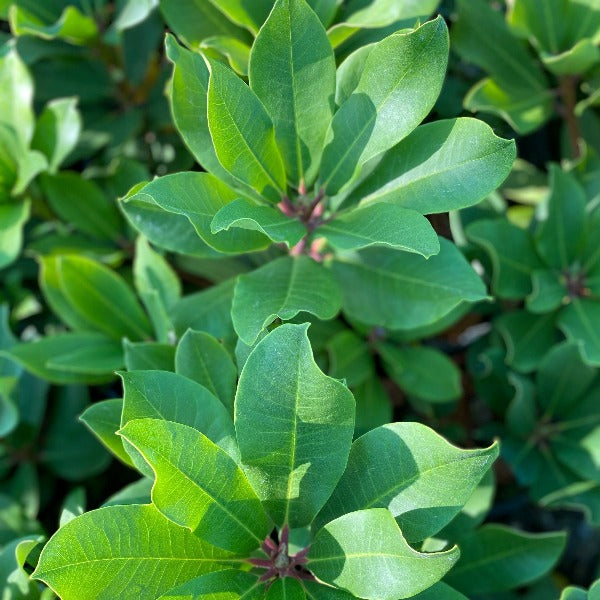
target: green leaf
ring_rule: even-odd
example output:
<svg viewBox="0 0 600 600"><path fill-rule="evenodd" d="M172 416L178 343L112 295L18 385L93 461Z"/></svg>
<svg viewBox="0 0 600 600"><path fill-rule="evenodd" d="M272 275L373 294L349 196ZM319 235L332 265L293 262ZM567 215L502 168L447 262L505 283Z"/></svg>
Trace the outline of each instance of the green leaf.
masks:
<svg viewBox="0 0 600 600"><path fill-rule="evenodd" d="M204 242L220 252L231 253L249 252L266 248L270 243L266 237L257 232L235 229L214 234L211 230L211 223L215 215L225 206L241 195L227 186L214 176L208 173L188 172L181 172L155 179L142 187L134 190L123 200L127 204L140 200L153 203L165 211L187 217ZM172 244L176 245L176 238Z"/></svg>
<svg viewBox="0 0 600 600"><path fill-rule="evenodd" d="M159 0L126 0L123 4L112 26L116 31L121 32L133 27L145 21L152 12L159 4Z"/></svg>
<svg viewBox="0 0 600 600"><path fill-rule="evenodd" d="M219 596L237 598L245 600L264 600L265 587L263 583L258 581L258 577L250 573L231 569L207 574L191 580L173 589L161 596L159 600L188 600L192 598L196 600L213 600Z"/></svg>
<svg viewBox="0 0 600 600"><path fill-rule="evenodd" d="M557 340L557 332L555 326L555 317L552 313L537 316L522 310L502 314L495 322L495 326L501 335L507 347L506 362L519 372L527 373L536 369L545 354Z"/></svg>
<svg viewBox="0 0 600 600"><path fill-rule="evenodd" d="M81 414L80 419L97 438L107 448L126 465L134 467L134 464L123 446L122 440L115 434L120 428L121 417L123 406L123 399L110 399L92 404Z"/></svg>
<svg viewBox="0 0 600 600"><path fill-rule="evenodd" d="M295 187L303 183L310 184L316 176L320 162L326 132L333 116L333 99L335 92L336 67L333 52L325 31L319 19L304 0L278 0L256 39L252 49L249 70L250 87L262 102L273 121L276 140L281 152L288 178Z"/></svg>
<svg viewBox="0 0 600 600"><path fill-rule="evenodd" d="M177 348L175 358L175 369L178 374L185 376L198 382L211 392L233 415L233 407L237 378L237 370L230 355L221 344L212 336L203 332L188 330L181 339Z"/></svg>
<svg viewBox="0 0 600 600"><path fill-rule="evenodd" d="M498 187L510 172L515 158L515 142L497 137L487 124L472 118L460 118L431 123L421 126L388 152L373 172L351 195L349 201L359 201L363 204L385 201L418 211L423 214L438 213L465 208L479 202Z"/></svg>
<svg viewBox="0 0 600 600"><path fill-rule="evenodd" d="M68 171L64 171L53 175L44 175L40 180L44 194L53 211L66 222L73 225L81 231L101 239L114 240L121 234L122 220L114 203L108 199L102 190L94 181L83 179L79 173Z"/></svg>
<svg viewBox="0 0 600 600"><path fill-rule="evenodd" d="M425 261L422 257L387 249L366 249L354 255L336 257L333 263L333 272L341 287L343 310L351 318L367 324L385 327L391 329L411 329L434 323L464 301L475 302L486 298L485 289L482 282L455 246L445 239L440 238L441 253Z"/></svg>
<svg viewBox="0 0 600 600"><path fill-rule="evenodd" d="M315 236L323 235L333 247L339 250L355 250L375 245L384 245L396 249L419 254L427 258L438 253L440 248L437 235L427 219L418 212L388 203L381 202L373 205L355 209L337 216L315 230Z"/></svg>
<svg viewBox="0 0 600 600"><path fill-rule="evenodd" d="M468 600L468 598L459 592L442 582L434 584L434 585L423 592L412 597L415 600Z"/></svg>
<svg viewBox="0 0 600 600"><path fill-rule="evenodd" d="M550 185L551 193L548 203L548 214L546 219L541 222L536 232L535 241L538 252L548 265L560 269L567 269L577 256L582 245L582 234L585 230L586 218L586 196L584 190L577 181L574 175L563 172L559 166L552 165L550 169Z"/></svg>
<svg viewBox="0 0 600 600"><path fill-rule="evenodd" d="M282 579L277 579L269 588L265 596L265 600L279 600L283 599L288 600L305 600L306 596L303 585L298 580L287 577Z"/></svg>
<svg viewBox="0 0 600 600"><path fill-rule="evenodd" d="M335 114L327 135L321 170L321 184L329 195L333 195L358 173L362 165L372 158L394 146L409 134L431 110L440 91L445 74L448 55L448 34L444 21L441 17L409 33L392 35L377 44L368 55L359 83L352 94Z"/></svg>
<svg viewBox="0 0 600 600"><path fill-rule="evenodd" d="M553 311L559 308L565 301L568 297L568 291L566 285L565 277L558 272L554 270L547 269L543 270L539 269L532 273L532 292L526 299L526 306L528 311L539 314Z"/></svg>
<svg viewBox="0 0 600 600"><path fill-rule="evenodd" d="M444 580L469 597L476 595L515 589L533 581L550 571L560 556L565 545L566 537L564 533L560 532L537 534L528 534L500 525L490 524L470 533L460 539L461 559Z"/></svg>
<svg viewBox="0 0 600 600"><path fill-rule="evenodd" d="M47 104L37 121L35 130L31 145L32 149L41 151L48 158L48 169L51 173L55 173L63 162L74 148L78 141L82 126L81 118L77 109L77 98L65 98L51 101Z"/></svg>
<svg viewBox="0 0 600 600"><path fill-rule="evenodd" d="M269 525L260 501L240 468L227 454L196 429L177 423L154 419L139 419L128 422L118 433L136 447L155 473L155 483L152 490L152 501L161 513L180 526L188 528L203 541L225 550L237 553L247 553L259 547L269 532Z"/></svg>
<svg viewBox="0 0 600 600"><path fill-rule="evenodd" d="M276 143L273 123L264 106L254 93L235 73L219 62L207 58L210 72L208 91L208 123L216 154L223 167L237 179L253 188L266 198L276 203L280 201L286 187L286 178L283 162Z"/></svg>
<svg viewBox="0 0 600 600"><path fill-rule="evenodd" d="M90 333L66 333L49 336L33 342L18 344L10 349L9 353L5 353L29 371L39 377L55 384L86 383L91 385L105 383L114 379L114 371L122 368L123 359L121 347L119 343L101 334L88 332Z"/></svg>
<svg viewBox="0 0 600 600"><path fill-rule="evenodd" d="M392 423L368 432L353 443L346 470L333 494L317 519L318 526L351 511L375 508L387 508L397 520L404 535L411 542L420 541L438 532L454 518L466 503L482 478L498 455L498 447L495 443L487 449L463 450L452 445L431 429L419 423Z"/></svg>
<svg viewBox="0 0 600 600"><path fill-rule="evenodd" d="M392 405L389 397L381 381L377 375L374 375L353 389L353 393L356 401L356 413L355 436L360 436L375 428L390 422L392 419Z"/></svg>
<svg viewBox="0 0 600 600"><path fill-rule="evenodd" d="M569 340L580 344L582 356L587 363L594 366L600 366L600 335L598 331L597 324L600 317L600 302L591 299L581 298L573 298L570 304L562 310L558 318L557 324Z"/></svg>
<svg viewBox="0 0 600 600"><path fill-rule="evenodd" d="M59 523L59 527L62 527L75 518L85 512L86 498L85 488L81 487L78 487L69 492L62 503Z"/></svg>
<svg viewBox="0 0 600 600"><path fill-rule="evenodd" d="M36 545L43 542L44 538L40 536L30 535L30 536L19 538L11 541L2 547L0 551L0 579L3 583L3 593L9 600L37 600L40 596L36 584L32 581L23 567L23 563L19 558L19 554Z"/></svg>
<svg viewBox="0 0 600 600"><path fill-rule="evenodd" d="M306 256L297 257L281 257L248 274L239 277L235 288L231 314L235 329L241 339L248 345L253 345L259 334L277 318L284 320L290 320L300 312L308 312L324 320L334 318L340 309L340 294L330 271Z"/></svg>
<svg viewBox="0 0 600 600"><path fill-rule="evenodd" d="M310 549L308 567L315 575L324 581L346 590L358 597L382 600L394 600L411 597L439 581L452 567L459 557L458 547L445 552L425 554L413 550L404 538L391 513L387 509L375 508L349 513L327 524L318 532Z"/></svg>
<svg viewBox="0 0 600 600"><path fill-rule="evenodd" d="M15 203L0 204L0 270L10 264L16 259L20 252L23 240L23 227L29 217L30 211L30 201L20 201Z"/></svg>
<svg viewBox="0 0 600 600"><path fill-rule="evenodd" d="M591 39L581 39L572 48L567 51L557 54L542 53L542 60L549 71L558 76L579 75L583 74L600 61L600 50Z"/></svg>
<svg viewBox="0 0 600 600"><path fill-rule="evenodd" d="M107 600L117 598L121 600L153 600L183 580L223 568L231 554L213 547L199 539L186 529L178 526L165 518L151 505L107 506L81 515L55 533L43 550L34 577L46 583L65 600L86 597Z"/></svg>
<svg viewBox="0 0 600 600"><path fill-rule="evenodd" d="M206 388L194 381L177 374L163 371L136 371L121 374L124 390L124 401L121 419L121 427L125 426L129 421L137 419L162 419L191 427L202 433L236 460L238 453L233 422L225 407ZM152 473L136 451L130 452L131 446L124 444L137 468L151 477Z"/></svg>
<svg viewBox="0 0 600 600"><path fill-rule="evenodd" d="M210 0L210 2L222 12L227 18L254 33L258 32L271 10L273 4L273 0L256 0L251 3L244 2L244 0L228 0L226 3L219 0Z"/></svg>
<svg viewBox="0 0 600 600"><path fill-rule="evenodd" d="M211 36L203 40L200 46L201 50L209 56L217 58L221 56L225 57L229 63L230 67L238 74L244 77L248 77L248 67L250 52L250 47L242 41L230 36Z"/></svg>
<svg viewBox="0 0 600 600"><path fill-rule="evenodd" d="M175 367L175 347L169 344L153 342L146 342L132 343L127 340L123 340L123 345L125 360L125 366L128 371L141 370L157 370L174 371Z"/></svg>
<svg viewBox="0 0 600 600"><path fill-rule="evenodd" d="M350 330L343 330L331 338L327 345L327 349L330 362L329 375L335 379L343 379L349 387L361 384L367 379L375 375L375 366L370 348L366 341L354 332ZM360 414L360 410L357 410L357 418Z"/></svg>
<svg viewBox="0 0 600 600"><path fill-rule="evenodd" d="M390 377L409 395L429 402L440 403L449 402L458 398L462 395L461 372L452 360L445 354L433 348L425 346L417 346L400 348L389 344L380 344L378 348Z"/></svg>
<svg viewBox="0 0 600 600"><path fill-rule="evenodd" d="M252 351L241 373L235 405L235 426L242 460L246 473L271 517L279 525L287 523L293 528L308 525L329 497L345 468L354 426L354 398L343 384L324 375L315 364L307 334L307 325L286 324L279 327L266 336Z"/></svg>
<svg viewBox="0 0 600 600"><path fill-rule="evenodd" d="M222 231L228 231L233 227L257 231L265 235L274 242L285 243L291 248L297 244L307 233L306 227L299 220L290 218L274 208L263 205L259 205L244 199L237 199L222 207L214 217L211 223L211 233L216 234Z"/></svg>

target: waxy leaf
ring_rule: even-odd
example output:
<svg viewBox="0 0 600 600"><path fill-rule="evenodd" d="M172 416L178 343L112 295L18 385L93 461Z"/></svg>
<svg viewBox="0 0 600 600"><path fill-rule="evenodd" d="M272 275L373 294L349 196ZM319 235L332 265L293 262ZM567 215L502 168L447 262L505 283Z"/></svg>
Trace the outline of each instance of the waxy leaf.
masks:
<svg viewBox="0 0 600 600"><path fill-rule="evenodd" d="M248 65L250 53L250 47L242 41L230 36L211 36L203 40L200 47L204 53L212 56L213 52L217 55L224 56L233 70L240 75L247 78L248 72Z"/></svg>
<svg viewBox="0 0 600 600"><path fill-rule="evenodd" d="M218 598L227 598L249 600L264 600L265 589L264 584L258 580L258 576L240 570L229 569L206 574L191 580L161 596L159 600L214 600Z"/></svg>
<svg viewBox="0 0 600 600"><path fill-rule="evenodd" d="M236 389L237 375L237 370L230 355L221 344L212 336L206 333L188 330L181 339L175 354L175 369L177 373L194 380L201 384L223 403L233 415L233 403Z"/></svg>
<svg viewBox="0 0 600 600"><path fill-rule="evenodd" d="M266 336L251 352L241 373L235 404L235 426L244 469L269 514L278 525L288 523L292 528L306 526L310 523L331 494L345 468L354 428L354 399L348 389L340 382L324 375L315 364L307 334L308 326L287 324L279 327Z"/></svg>
<svg viewBox="0 0 600 600"><path fill-rule="evenodd" d="M420 123L433 107L441 88L445 73L448 54L448 36L445 21L441 17L409 33L391 35L377 44L368 55L359 83L352 94L335 114L327 136L321 171L321 184L329 195L335 194L357 173L365 162L394 146L410 133Z"/></svg>
<svg viewBox="0 0 600 600"><path fill-rule="evenodd" d="M155 473L155 483L152 490L152 500L157 509L173 522L189 529L202 540L220 548L237 553L248 553L260 546L269 531L268 522L260 501L241 470L230 456L197 430L182 424L156 419L139 419L128 422L118 433L137 448Z"/></svg>
<svg viewBox="0 0 600 600"><path fill-rule="evenodd" d="M410 597L426 589L441 579L452 567L459 557L459 550L455 547L445 552L425 554L413 550L404 538L392 515L387 509L374 508L349 513L327 524L318 532L310 548L308 568L320 579L344 589L361 598L377 600L396 600Z"/></svg>
<svg viewBox="0 0 600 600"><path fill-rule="evenodd" d="M125 356L125 367L127 371L142 370L155 370L174 371L175 349L173 346L167 343L147 342L134 343L124 340L123 344L123 348Z"/></svg>
<svg viewBox="0 0 600 600"><path fill-rule="evenodd" d="M585 298L573 298L570 304L561 313L558 319L558 325L564 332L568 339L577 342L581 344L581 353L587 363L595 366L600 365L600 336L598 330L597 324L600 317L600 302Z"/></svg>
<svg viewBox="0 0 600 600"><path fill-rule="evenodd" d="M74 519L55 533L42 552L34 577L45 582L64 600L79 600L83 598L96 598L100 600L153 600L183 580L224 568L231 554L207 544L185 529L168 520L151 505L107 506L84 514Z"/></svg>
<svg viewBox="0 0 600 600"><path fill-rule="evenodd" d="M396 519L406 539L412 543L434 535L452 520L468 500L482 478L498 455L498 446L494 445L486 449L463 450L453 446L431 429L418 423L394 423L372 430L356 440L352 446L346 470L333 494L317 518L318 526L347 513L359 510L384 507L388 509Z"/></svg>
<svg viewBox="0 0 600 600"><path fill-rule="evenodd" d="M239 228L257 231L269 237L272 241L287 243L288 247L294 247L307 232L306 228L299 220L290 218L278 210L266 205L259 205L245 199L236 199L223 207L214 217L211 223L211 231L215 234L235 228Z"/></svg>
<svg viewBox="0 0 600 600"><path fill-rule="evenodd" d="M286 187L286 177L282 158L276 143L273 123L264 106L254 93L234 72L215 60L207 59L210 72L208 91L208 122L217 157L225 169L238 180L249 185L272 202L279 202Z"/></svg>
<svg viewBox="0 0 600 600"><path fill-rule="evenodd" d="M433 122L419 127L399 144L389 151L370 176L349 197L364 204L383 201L395 204L418 211L423 214L438 213L464 208L477 203L498 187L510 172L516 154L514 141L497 137L488 125L475 119L462 118L451 120Z"/></svg>
<svg viewBox="0 0 600 600"><path fill-rule="evenodd" d="M426 258L438 253L440 248L437 235L427 219L417 211L406 209L402 207L382 202L377 204L356 209L342 214L318 228L315 232L316 236L323 235L332 246L339 250L355 250L375 245L382 245L409 252L420 254Z"/></svg>
<svg viewBox="0 0 600 600"><path fill-rule="evenodd" d="M265 600L306 600L306 595L303 586L298 580L287 577L282 579L277 579L269 588L265 596Z"/></svg>
<svg viewBox="0 0 600 600"><path fill-rule="evenodd" d="M333 115L333 99L335 92L335 62L333 52L325 31L319 19L304 0L278 0L265 24L261 29L252 48L249 70L250 87L262 102L273 121L276 139L284 161L288 178L296 188L302 182L310 184L316 175L319 166L325 135Z"/></svg>
<svg viewBox="0 0 600 600"><path fill-rule="evenodd" d="M300 312L308 312L324 320L334 318L340 309L340 297L339 290L329 270L306 256L283 257L271 262L249 274L240 276L235 288L231 314L235 329L241 339L248 345L253 345L260 333L278 317L283 320L290 320Z"/></svg>
<svg viewBox="0 0 600 600"><path fill-rule="evenodd" d="M343 309L348 316L363 323L395 329L411 329L431 324L443 317L463 301L474 302L485 299L485 289L482 282L455 246L445 239L440 238L440 253L427 260L415 255L382 248L365 249L353 255L335 257L333 272L342 289Z"/></svg>

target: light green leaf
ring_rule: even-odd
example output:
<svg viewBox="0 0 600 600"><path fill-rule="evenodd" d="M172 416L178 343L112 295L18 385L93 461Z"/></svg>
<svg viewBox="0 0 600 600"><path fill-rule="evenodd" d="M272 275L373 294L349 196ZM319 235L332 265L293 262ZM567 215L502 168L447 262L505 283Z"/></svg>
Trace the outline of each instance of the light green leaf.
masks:
<svg viewBox="0 0 600 600"><path fill-rule="evenodd" d="M434 323L464 301L475 302L486 298L485 289L482 282L455 246L445 239L440 238L441 253L427 260L419 256L381 248L366 249L354 255L336 257L333 263L333 272L342 289L343 309L348 316L363 323L394 329L410 329Z"/></svg>
<svg viewBox="0 0 600 600"><path fill-rule="evenodd" d="M216 234L222 231L228 231L232 228L239 228L257 231L264 234L274 242L287 244L290 248L296 245L307 232L306 228L299 220L290 218L278 210L268 206L256 204L248 200L237 199L222 207L214 217L211 223L211 233Z"/></svg>
<svg viewBox="0 0 600 600"><path fill-rule="evenodd" d="M327 136L321 171L321 184L330 195L340 191L344 185L356 175L364 163L397 144L413 130L431 110L440 91L446 68L448 53L448 34L444 21L441 17L409 33L391 35L377 44L368 55L359 83L352 94L335 114Z"/></svg>
<svg viewBox="0 0 600 600"><path fill-rule="evenodd" d="M449 584L470 597L480 594L504 591L520 587L537 579L548 572L557 561L565 546L566 534L559 532L536 534L528 534L500 525L490 524L470 533L460 539L461 557L459 561L445 579Z"/></svg>
<svg viewBox="0 0 600 600"><path fill-rule="evenodd" d="M177 348L175 358L175 368L177 373L194 380L201 384L220 400L227 409L233 414L233 405L236 388L237 376L237 370L230 355L220 342L212 336L203 332L188 330L181 339Z"/></svg>
<svg viewBox="0 0 600 600"><path fill-rule="evenodd" d="M273 121L276 139L282 155L288 178L294 186L312 183L318 171L326 132L333 116L333 100L335 93L336 66L333 51L321 22L304 0L278 0L258 35L252 49L249 71L250 87L262 102Z"/></svg>
<svg viewBox="0 0 600 600"><path fill-rule="evenodd" d="M37 600L40 596L35 582L31 581L30 577L23 567L23 563L19 558L19 553L26 553L26 549L31 549L44 541L43 537L35 535L15 539L4 545L0 551L0 579L3 583L3 593L8 600Z"/></svg>
<svg viewBox="0 0 600 600"><path fill-rule="evenodd" d="M340 293L329 270L306 256L298 257L282 257L248 274L239 277L235 288L231 314L235 329L241 339L248 345L253 345L261 331L270 325L275 319L290 320L300 312L308 312L324 320L334 318L340 309Z"/></svg>
<svg viewBox="0 0 600 600"><path fill-rule="evenodd" d="M143 22L159 4L159 0L126 0L119 12L112 26L116 30L120 32L133 27Z"/></svg>
<svg viewBox="0 0 600 600"><path fill-rule="evenodd" d="M81 118L77 109L77 98L64 98L50 101L46 106L37 121L35 130L31 145L32 149L41 151L48 158L48 168L51 173L55 173L63 162L74 148L79 138L82 125Z"/></svg>
<svg viewBox="0 0 600 600"><path fill-rule="evenodd" d="M243 600L264 600L265 587L263 583L258 581L258 576L246 572L230 569L207 574L191 580L173 589L161 596L159 600L215 600L220 597L224 600L229 596L232 600L236 599Z"/></svg>
<svg viewBox="0 0 600 600"><path fill-rule="evenodd" d="M48 166L48 162L44 154L36 150L21 150L17 157L17 179L12 190L13 197L23 194L35 177L46 170Z"/></svg>
<svg viewBox="0 0 600 600"><path fill-rule="evenodd" d="M127 204L140 200L153 203L165 211L187 217L204 242L220 252L231 253L249 252L266 248L270 243L266 237L257 232L235 229L214 234L211 230L211 223L215 215L227 204L238 198L240 194L227 186L214 176L208 173L190 172L181 172L160 177L133 191L122 201Z"/></svg>
<svg viewBox="0 0 600 600"><path fill-rule="evenodd" d="M219 35L205 38L199 47L207 54L212 55L212 51L225 57L228 61L231 67L240 75L246 77L248 74L248 65L250 53L250 47L246 44L235 37Z"/></svg>
<svg viewBox="0 0 600 600"><path fill-rule="evenodd" d="M587 71L600 61L600 50L591 39L580 39L570 50L557 54L542 53L542 60L549 71L558 76L573 75L581 75Z"/></svg>
<svg viewBox="0 0 600 600"><path fill-rule="evenodd" d="M356 440L352 446L346 470L333 494L316 520L318 526L349 512L373 508L387 508L397 520L406 539L411 542L420 541L438 532L454 518L466 503L482 478L498 455L498 447L496 443L487 449L463 450L452 445L431 429L419 423L393 423L374 429Z"/></svg>
<svg viewBox="0 0 600 600"><path fill-rule="evenodd" d="M165 518L152 505L107 506L81 515L56 532L42 552L34 577L45 582L64 600L75 600L87 597L99 600L152 600L184 579L189 579L205 573L222 569L232 555L202 541L186 529L178 526Z"/></svg>
<svg viewBox="0 0 600 600"><path fill-rule="evenodd" d="M85 512L86 498L86 492L84 487L78 487L69 492L62 503L59 523L59 527L62 527L75 518Z"/></svg>
<svg viewBox="0 0 600 600"><path fill-rule="evenodd" d="M560 313L557 323L560 328L565 334L569 340L580 344L581 352L584 359L588 364L595 366L600 366L600 333L597 326L600 318L600 302L591 299L581 298L573 298L570 304Z"/></svg>
<svg viewBox="0 0 600 600"><path fill-rule="evenodd" d="M23 241L23 227L29 217L30 209L30 201L20 201L13 203L0 204L0 269L4 268L15 260L19 254Z"/></svg>
<svg viewBox="0 0 600 600"><path fill-rule="evenodd" d="M273 0L255 0L251 3L244 2L244 0L228 0L224 2L220 0L210 0L210 2L224 14L228 19L241 26L246 28L253 33L257 33L259 29L269 14L273 5Z"/></svg>
<svg viewBox="0 0 600 600"><path fill-rule="evenodd" d="M286 324L279 327L266 336L252 351L241 373L235 405L235 426L242 460L247 476L259 495L267 511L278 525L287 523L293 528L308 525L329 497L345 468L354 427L354 398L343 384L324 375L315 364L307 334L307 325Z"/></svg>
<svg viewBox="0 0 600 600"><path fill-rule="evenodd" d="M412 597L415 600L468 600L468 598L443 582L438 582L423 592Z"/></svg>
<svg viewBox="0 0 600 600"><path fill-rule="evenodd" d="M419 127L386 155L373 172L351 195L349 201L359 201L363 204L384 201L416 210L423 214L438 213L465 208L479 202L498 187L510 172L516 154L514 141L498 138L487 124L472 118L460 118L430 123Z"/></svg>
<svg viewBox="0 0 600 600"><path fill-rule="evenodd" d="M248 553L260 546L269 531L269 525L260 501L240 468L227 454L196 429L177 423L155 419L139 419L128 422L118 433L136 447L155 473L155 483L152 490L152 501L161 513L180 526L188 528L200 539L222 549L237 553Z"/></svg>
<svg viewBox="0 0 600 600"><path fill-rule="evenodd" d="M222 64L214 60L207 59L210 73L208 92L208 123L216 154L223 167L237 179L255 189L262 196L276 203L280 201L286 190L286 178L283 162L276 143L273 123L262 103L250 88L232 71Z"/></svg>
<svg viewBox="0 0 600 600"><path fill-rule="evenodd" d="M355 250L375 245L384 245L399 250L419 254L427 258L438 253L440 249L438 237L428 220L415 210L406 209L397 205L381 202L376 204L355 209L334 218L315 230L315 236L323 235L333 247L339 250Z"/></svg>
<svg viewBox="0 0 600 600"><path fill-rule="evenodd" d="M392 515L387 509L376 508L349 513L331 522L318 532L310 549L308 566L317 577L348 591L358 597L381 600L396 600L413 596L439 581L452 567L459 557L459 550L455 547L445 552L425 554L413 550L404 538Z"/></svg>

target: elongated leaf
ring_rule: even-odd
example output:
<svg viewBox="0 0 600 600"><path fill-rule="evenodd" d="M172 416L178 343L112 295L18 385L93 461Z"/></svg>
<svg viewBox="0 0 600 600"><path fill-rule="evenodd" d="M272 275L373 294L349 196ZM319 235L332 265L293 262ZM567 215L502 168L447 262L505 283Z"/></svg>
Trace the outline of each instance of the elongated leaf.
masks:
<svg viewBox="0 0 600 600"><path fill-rule="evenodd" d="M256 0L251 3L244 2L244 0L227 0L225 3L220 0L209 0L212 4L222 12L227 18L254 33L256 33L264 22L272 8L273 0Z"/></svg>
<svg viewBox="0 0 600 600"><path fill-rule="evenodd" d="M410 597L426 589L441 579L459 558L459 549L455 547L445 552L428 554L416 552L407 543L392 515L387 509L374 508L347 514L327 524L316 536L309 553L309 567L320 579L346 590L359 597L381 600L393 600Z"/></svg>
<svg viewBox="0 0 600 600"><path fill-rule="evenodd" d="M306 256L298 257L283 257L271 262L251 273L239 277L235 289L232 307L232 318L235 329L241 339L248 345L253 345L259 334L278 317L283 320L290 320L300 312L308 312L322 319L332 319L340 309L340 297L338 288L329 271Z"/></svg>
<svg viewBox="0 0 600 600"><path fill-rule="evenodd" d="M218 211L240 195L209 173L181 172L156 179L133 192L123 200L127 204L146 199L168 212L184 216L188 218L204 242L219 251L229 253L248 252L265 248L271 243L265 236L257 232L235 229L214 234L211 230L211 222Z"/></svg>
<svg viewBox="0 0 600 600"><path fill-rule="evenodd" d="M600 314L600 302L584 298L574 298L570 304L560 314L558 321L558 325L564 332L568 339L581 344L581 349L582 355L588 364L596 366L600 365L600 336L597 325Z"/></svg>
<svg viewBox="0 0 600 600"><path fill-rule="evenodd" d="M389 509L398 522L405 537L412 543L433 535L452 520L468 500L482 478L498 455L498 446L494 445L486 449L462 450L450 444L431 429L418 423L394 423L372 430L356 440L352 446L346 470L332 496L317 518L317 524L321 525L344 514L357 510L383 507Z"/></svg>
<svg viewBox="0 0 600 600"><path fill-rule="evenodd" d="M235 73L217 61L207 59L210 72L208 91L208 123L216 154L223 167L237 179L249 185L266 198L274 202L279 202L286 187L286 178L283 162L276 143L273 123L261 102L254 93Z"/></svg>
<svg viewBox="0 0 600 600"><path fill-rule="evenodd" d="M354 401L351 394L343 384L324 375L314 361L307 335L307 325L288 325L280 326L264 338L252 351L241 373L235 405L235 426L242 459L247 474L268 512L277 524L289 523L291 528L308 525L329 497L345 468L354 426Z"/></svg>
<svg viewBox="0 0 600 600"><path fill-rule="evenodd" d="M206 333L188 330L181 339L176 351L175 360L175 368L177 373L194 380L201 384L223 403L233 415L233 405L236 387L237 375L237 370L230 355L220 343L212 336Z"/></svg>
<svg viewBox="0 0 600 600"><path fill-rule="evenodd" d="M191 580L161 596L159 600L187 600L191 598L199 600L212 600L225 593L229 595L234 594L239 598L245 600L264 600L264 584L258 581L258 576L238 570L229 569L206 574Z"/></svg>
<svg viewBox="0 0 600 600"><path fill-rule="evenodd" d="M473 302L485 299L485 289L481 281L453 244L441 237L440 242L441 252L426 261L421 257L388 249L366 249L356 254L337 258L333 264L333 271L342 289L343 309L348 316L361 322L396 329L410 329L431 324L444 316L463 301Z"/></svg>
<svg viewBox="0 0 600 600"><path fill-rule="evenodd" d="M316 236L323 235L332 246L340 250L355 250L375 245L385 245L396 249L419 254L427 258L439 252L439 243L437 235L427 219L416 211L383 202L374 205L356 209L343 214L320 227L315 232Z"/></svg>
<svg viewBox="0 0 600 600"><path fill-rule="evenodd" d="M262 102L273 120L277 142L283 157L288 178L296 187L302 182L310 184L317 174L326 132L333 115L333 99L335 92L335 61L332 49L322 24L304 0L278 0L265 24L261 29L253 46L249 68L250 87Z"/></svg>
<svg viewBox="0 0 600 600"><path fill-rule="evenodd" d="M497 137L488 125L475 119L461 118L427 124L419 127L389 152L373 172L349 197L364 204L383 201L396 204L416 210L423 214L438 213L467 207L480 201L497 188L510 172L516 153L514 141Z"/></svg>
<svg viewBox="0 0 600 600"><path fill-rule="evenodd" d="M107 600L117 598L124 600L152 600L181 581L224 568L231 554L203 542L186 529L178 526L165 518L151 505L131 505L106 507L86 513L68 523L53 536L42 552L34 577L45 582L65 600L77 600L85 597Z"/></svg>
<svg viewBox="0 0 600 600"><path fill-rule="evenodd" d="M139 419L128 422L119 433L138 449L155 473L155 482L152 492L152 503L168 518L178 524L189 529L202 540L215 546L232 552L247 553L259 547L268 533L269 525L260 501L241 470L227 454L196 429L181 424L155 419Z"/></svg>
<svg viewBox="0 0 600 600"><path fill-rule="evenodd" d="M206 54L211 55L213 51L218 56L222 56L226 58L231 68L244 77L248 77L248 65L250 53L250 47L242 41L230 36L211 36L203 40L200 47Z"/></svg>
<svg viewBox="0 0 600 600"><path fill-rule="evenodd" d="M30 210L30 202L21 201L14 203L0 205L0 269L5 267L14 261L20 252L23 241L23 228L29 216Z"/></svg>
<svg viewBox="0 0 600 600"><path fill-rule="evenodd" d="M500 525L487 525L460 538L461 558L455 568L445 577L448 583L470 597L475 595L515 589L540 577L551 569L558 559L565 545L566 537L564 533L558 532L539 534L528 534Z"/></svg>
<svg viewBox="0 0 600 600"><path fill-rule="evenodd" d="M448 33L444 22L441 17L407 34L392 35L377 44L368 55L359 83L353 93L334 116L326 141L321 172L321 183L328 194L333 194L341 189L367 161L397 144L413 130L430 111L439 93L445 74L448 52Z"/></svg>
<svg viewBox="0 0 600 600"><path fill-rule="evenodd" d="M241 199L237 199L221 208L211 222L211 231L215 234L235 228L239 228L258 231L269 237L273 242L284 242L290 247L296 245L307 232L306 227L297 220L289 218L281 212L268 206L260 205Z"/></svg>

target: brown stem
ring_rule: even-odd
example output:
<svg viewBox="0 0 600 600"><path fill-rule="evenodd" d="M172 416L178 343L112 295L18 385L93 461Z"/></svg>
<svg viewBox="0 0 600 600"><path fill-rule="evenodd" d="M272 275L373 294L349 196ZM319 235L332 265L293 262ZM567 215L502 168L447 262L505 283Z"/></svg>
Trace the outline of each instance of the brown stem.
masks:
<svg viewBox="0 0 600 600"><path fill-rule="evenodd" d="M563 103L562 110L563 115L567 128L570 143L574 158L579 158L581 155L581 148L580 144L581 134L580 124L575 113L577 98L576 88L577 82L577 78L572 76L562 76L559 81L559 85L560 95Z"/></svg>

